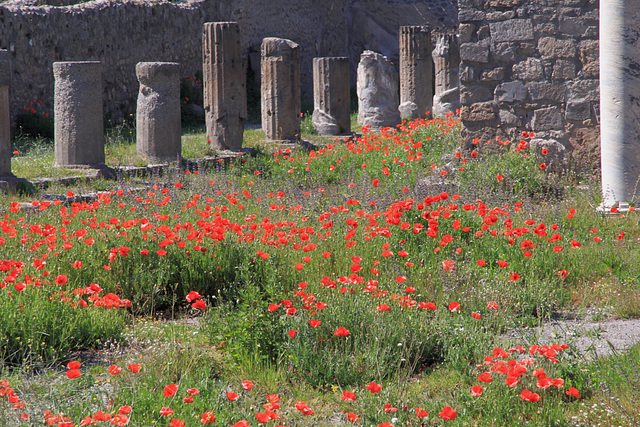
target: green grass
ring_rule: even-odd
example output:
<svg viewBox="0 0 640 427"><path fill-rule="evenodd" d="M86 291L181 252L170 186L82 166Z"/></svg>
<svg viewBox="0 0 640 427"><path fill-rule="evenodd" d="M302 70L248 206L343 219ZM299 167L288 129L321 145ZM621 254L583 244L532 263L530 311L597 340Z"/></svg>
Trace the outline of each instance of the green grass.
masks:
<svg viewBox="0 0 640 427"><path fill-rule="evenodd" d="M527 330L561 313L600 310L603 316L627 318L640 316L640 253L634 243L640 235L637 213L605 217L594 211L600 200L598 183L591 178L541 171L537 157L509 146L476 157L461 153L457 122L435 120L402 124L399 129L348 140L302 134L318 148L309 152L290 145L270 145L259 130L245 131L245 146L256 148L254 156L239 156L224 167L207 173L170 172L147 180L87 183L75 194L86 194L93 185L109 190L94 200L70 203L35 200L36 211L28 214L7 203L0 207L0 280L0 333L3 343L1 374L26 404L22 411L11 410L7 399L0 397L0 422L13 426L21 412L31 416L27 425L42 425L42 411L63 412L76 423L101 410L113 414L123 405L132 405L131 425L169 425L173 418L195 425L204 411L214 411L219 425L232 425L245 418L252 426L265 410L268 395L277 394L280 420L268 422L292 426L339 425L352 412L362 419L354 425L480 425L592 425L600 420L623 425L640 420L633 402L637 387L637 347L628 354L592 361L569 342L535 342ZM136 161L134 144L124 128L111 135L107 158L116 162ZM184 136L183 154L188 158L210 156L202 132ZM68 380L65 366L71 360L82 360L81 377ZM524 366L512 388L506 384L503 369ZM445 422L439 414L447 406L457 411L457 419ZM556 385L546 388L538 386L541 369ZM539 394L538 402L523 401L524 389ZM182 401L192 387L200 391L190 404ZM178 395L162 393L168 384L178 384ZM144 367L136 375L125 367L136 362ZM569 386L579 389L579 399L565 394ZM479 376L491 371L493 382L482 383ZM482 395L471 396L472 386L483 385ZM523 332L509 340L503 333L514 329ZM551 350L530 345L567 344ZM355 401L341 399L344 391L355 393ZM123 368L119 374L108 374L110 364ZM372 383L382 386L376 394L365 388ZM176 411L167 417L159 413L163 406ZM430 413L425 419L416 416L416 407ZM245 379L255 383L251 390L241 387ZM231 391L240 395L236 402L226 398ZM497 347L514 350L501 354Z"/></svg>

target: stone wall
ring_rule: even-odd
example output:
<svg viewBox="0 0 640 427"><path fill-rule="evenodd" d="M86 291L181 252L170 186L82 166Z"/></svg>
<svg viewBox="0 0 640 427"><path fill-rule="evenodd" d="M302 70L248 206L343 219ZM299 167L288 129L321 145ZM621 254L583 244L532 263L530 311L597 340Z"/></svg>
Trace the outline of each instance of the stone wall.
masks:
<svg viewBox="0 0 640 427"><path fill-rule="evenodd" d="M201 37L203 22L222 21L238 21L241 31L243 55L257 76L260 68L259 53L263 37L278 37L291 39L301 45L301 74L303 95L312 98L312 58L318 56L350 56L353 86L360 53L366 49L380 51L392 59L398 57L398 28L402 25L430 25L435 29L451 29L456 27L456 0L299 0L295 1L273 0L266 1L244 0L188 0L177 2L158 0L99 0L77 4L67 0L49 0L50 5L20 0L15 0L0 4L0 49L9 49L13 62L11 101L12 120L30 104L39 111L53 117L53 82L52 65L53 61L98 60L103 63L103 99L106 119L116 121L135 111L138 84L135 73L136 62L180 62L181 78L194 77L202 67Z"/></svg>
<svg viewBox="0 0 640 427"><path fill-rule="evenodd" d="M476 138L483 144L496 138L518 142L522 130L532 131L536 134L531 143L549 147L557 154L556 160L564 164L571 157L578 163L598 168L599 148L598 114L599 104L598 0L460 0L459 7L461 106L464 142L468 148Z"/></svg>

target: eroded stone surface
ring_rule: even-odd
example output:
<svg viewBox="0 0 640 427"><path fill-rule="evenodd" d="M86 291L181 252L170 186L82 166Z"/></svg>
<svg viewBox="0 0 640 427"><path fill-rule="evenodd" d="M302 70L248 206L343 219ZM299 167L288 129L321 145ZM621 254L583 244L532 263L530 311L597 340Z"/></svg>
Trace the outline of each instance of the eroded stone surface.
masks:
<svg viewBox="0 0 640 427"><path fill-rule="evenodd" d="M237 22L216 22L214 23L205 23L203 27L203 83L205 118L208 138L211 148L219 150L238 150L242 148L244 125L247 117L246 76L245 68L242 58L240 29Z"/></svg>
<svg viewBox="0 0 640 427"><path fill-rule="evenodd" d="M262 75L261 79L262 107L262 127L268 140L285 140L294 141L300 138L300 62L300 49L298 44L288 39L274 38L266 38L262 40L261 51L261 63Z"/></svg>
<svg viewBox="0 0 640 427"><path fill-rule="evenodd" d="M454 113L460 108L459 95L459 71L460 57L459 44L455 35L447 34L440 34L436 36L435 47L432 54L435 72L435 86L433 106L432 110L435 116L442 116L449 113ZM473 80L472 70L469 66L467 70L472 74L465 77L469 81Z"/></svg>
<svg viewBox="0 0 640 427"><path fill-rule="evenodd" d="M313 63L314 87L314 108L312 120L316 131L322 135L336 135L350 132L350 78L349 59L345 57L325 57L323 58L314 58Z"/></svg>
<svg viewBox="0 0 640 427"><path fill-rule="evenodd" d="M105 160L102 93L102 64L98 61L86 61L82 62L53 62L53 71L55 82L54 128L55 136L55 161L57 166L63 166L103 164Z"/></svg>
<svg viewBox="0 0 640 427"><path fill-rule="evenodd" d="M391 63L386 57L378 53L370 51L366 51L362 53L357 75L357 89L359 105L358 112L358 122L363 126L368 126L373 130L378 130L384 127L395 127L401 119L398 109L399 104L398 89L398 75Z"/></svg>
<svg viewBox="0 0 640 427"><path fill-rule="evenodd" d="M431 113L433 100L432 81L431 32L427 26L401 26L400 31L400 101L399 110L402 117L410 119L425 118L427 113Z"/></svg>
<svg viewBox="0 0 640 427"><path fill-rule="evenodd" d="M10 116L10 108L9 89L11 82L12 67L11 66L11 54L6 50L0 50L0 177L11 175L11 147Z"/></svg>
<svg viewBox="0 0 640 427"><path fill-rule="evenodd" d="M152 163L157 163L169 161L176 161L181 154L181 129L179 64L163 62L141 62L136 65L136 74L140 84L137 105L136 123L137 139L137 151L139 155L147 159Z"/></svg>

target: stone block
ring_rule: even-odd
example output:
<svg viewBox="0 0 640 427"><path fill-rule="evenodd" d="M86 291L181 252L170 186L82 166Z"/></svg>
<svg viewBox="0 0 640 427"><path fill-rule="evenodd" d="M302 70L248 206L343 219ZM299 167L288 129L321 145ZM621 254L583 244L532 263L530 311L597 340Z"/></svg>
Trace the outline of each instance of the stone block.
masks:
<svg viewBox="0 0 640 427"><path fill-rule="evenodd" d="M564 124L561 110L556 106L551 106L553 107L542 108L535 110L531 124L532 130L535 132L553 130L564 130Z"/></svg>
<svg viewBox="0 0 640 427"><path fill-rule="evenodd" d="M545 82L531 82L526 85L530 96L533 101L547 100L562 103L566 100L566 90L564 85L560 84Z"/></svg>
<svg viewBox="0 0 640 427"><path fill-rule="evenodd" d="M592 20L585 19L581 17L564 17L559 20L559 30L562 34L580 36L585 32Z"/></svg>
<svg viewBox="0 0 640 427"><path fill-rule="evenodd" d="M558 81L571 80L576 77L576 67L574 61L570 61L561 59L557 59L553 68L552 81Z"/></svg>
<svg viewBox="0 0 640 427"><path fill-rule="evenodd" d="M499 112L499 118L500 124L518 127L522 127L522 119L517 116L511 112L502 108Z"/></svg>
<svg viewBox="0 0 640 427"><path fill-rule="evenodd" d="M487 63L489 59L489 51L490 49L488 41L480 41L482 42L470 43L465 43L460 46L460 60L468 62Z"/></svg>
<svg viewBox="0 0 640 427"><path fill-rule="evenodd" d="M522 4L524 0L491 0L489 1L489 5L490 7L503 8L510 8L521 5Z"/></svg>
<svg viewBox="0 0 640 427"><path fill-rule="evenodd" d="M368 126L374 131L386 127L395 127L401 119L398 109L399 104L398 89L398 74L389 60L382 54L370 51L363 51L357 71L358 117L358 122L363 126Z"/></svg>
<svg viewBox="0 0 640 427"><path fill-rule="evenodd" d="M465 22L483 21L485 18L485 12L475 9L461 9L458 14L458 21L462 23Z"/></svg>
<svg viewBox="0 0 640 427"><path fill-rule="evenodd" d="M576 48L575 43L571 40L559 39L552 37L544 37L539 39L538 44L538 49L542 58L544 59L565 58L575 58Z"/></svg>
<svg viewBox="0 0 640 427"><path fill-rule="evenodd" d="M472 66L471 66L467 64L463 64L460 68L459 73L460 82L465 83L470 83L474 81L475 77L475 72Z"/></svg>
<svg viewBox="0 0 640 427"><path fill-rule="evenodd" d="M596 40L589 40L579 43L579 53L582 70L584 76L590 78L597 78L599 75L599 42Z"/></svg>
<svg viewBox="0 0 640 427"><path fill-rule="evenodd" d="M518 81L512 82L506 82L498 85L495 89L494 94L496 101L501 102L521 102L526 100L527 96L527 90L524 84Z"/></svg>
<svg viewBox="0 0 640 427"><path fill-rule="evenodd" d="M458 31L460 43L464 43L471 42L476 28L475 24L469 23L463 23L458 26Z"/></svg>
<svg viewBox="0 0 640 427"><path fill-rule="evenodd" d="M512 70L512 78L514 79L526 81L538 81L544 79L544 69L542 63L539 59L530 57L525 60L513 65Z"/></svg>
<svg viewBox="0 0 640 427"><path fill-rule="evenodd" d="M460 119L463 121L475 122L484 121L492 121L496 119L496 115L493 103L491 102L485 102L481 103L477 103L470 106L463 106L460 110Z"/></svg>
<svg viewBox="0 0 640 427"><path fill-rule="evenodd" d="M565 170L568 165L568 157L567 148L559 141L551 137L545 138L537 138L537 137L530 140L530 148L531 152L535 153L537 159L545 164L547 171L560 172ZM546 149L547 155L542 155L541 153L543 149Z"/></svg>
<svg viewBox="0 0 640 427"><path fill-rule="evenodd" d="M461 108L460 103L460 87L456 87L448 90L444 92L439 93L438 95L434 95L433 104L433 110L432 112L435 117L443 117L444 115L454 113Z"/></svg>
<svg viewBox="0 0 640 427"><path fill-rule="evenodd" d="M565 115L565 119L575 121L583 121L591 118L591 102L583 101L585 102L567 103L566 108Z"/></svg>
<svg viewBox="0 0 640 427"><path fill-rule="evenodd" d="M510 10L512 11L498 12L500 11L487 13L486 17L488 21L503 21L511 19L514 19L516 15L515 11Z"/></svg>
<svg viewBox="0 0 640 427"><path fill-rule="evenodd" d="M533 26L530 19L513 19L508 21L495 22L489 24L492 38L494 43L530 40L534 40Z"/></svg>
<svg viewBox="0 0 640 427"><path fill-rule="evenodd" d="M460 88L460 101L461 105L468 105L479 102L487 101L491 101L493 98L493 94L486 86L482 85L462 85Z"/></svg>
<svg viewBox="0 0 640 427"><path fill-rule="evenodd" d="M594 79L590 79L586 80L575 80L567 83L567 102L571 102L573 103L583 101L599 101L600 97L599 92L599 81Z"/></svg>
<svg viewBox="0 0 640 427"><path fill-rule="evenodd" d="M516 56L516 49L514 45L510 43L505 42L501 43L495 43L491 45L491 52L495 61L499 62L508 63L514 63Z"/></svg>
<svg viewBox="0 0 640 427"><path fill-rule="evenodd" d="M481 81L486 82L503 81L505 77L506 72L504 67L498 67L491 69L483 71L480 79Z"/></svg>

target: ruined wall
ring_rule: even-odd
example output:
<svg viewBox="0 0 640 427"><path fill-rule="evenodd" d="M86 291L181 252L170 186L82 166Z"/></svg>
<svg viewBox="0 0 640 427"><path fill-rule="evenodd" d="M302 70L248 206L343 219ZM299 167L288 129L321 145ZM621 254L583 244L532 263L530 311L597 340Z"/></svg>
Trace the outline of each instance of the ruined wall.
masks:
<svg viewBox="0 0 640 427"><path fill-rule="evenodd" d="M460 0L459 6L461 66L460 71L463 136L468 147L475 138L485 142L498 138L518 143L521 130L533 131L536 136L532 143L547 147L556 154L560 164L570 157L582 164L588 163L597 168L599 134L598 129L599 99L598 0Z"/></svg>
<svg viewBox="0 0 640 427"><path fill-rule="evenodd" d="M203 22L238 21L241 30L243 55L253 70L259 75L259 47L263 37L289 38L301 45L302 68L301 73L303 94L312 97L312 59L316 56L349 56L354 73L361 52L366 49L378 50L392 58L398 57L398 29L400 25L430 24L433 28L456 28L456 0L299 0L295 1L215 0L189 0L178 2L159 0L99 0L72 5L72 0L49 0L49 5L37 5L35 1L14 0L0 5L0 49L9 49L13 60L11 99L12 120L30 104L40 112L53 115L53 86L52 63L56 61L77 60L100 60L103 64L104 109L106 118L117 122L135 110L138 84L135 74L135 63L144 61L180 62L181 78L193 77L202 67L201 35Z"/></svg>

